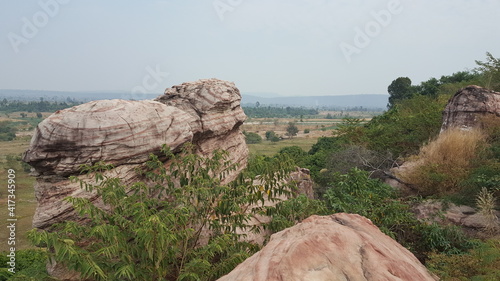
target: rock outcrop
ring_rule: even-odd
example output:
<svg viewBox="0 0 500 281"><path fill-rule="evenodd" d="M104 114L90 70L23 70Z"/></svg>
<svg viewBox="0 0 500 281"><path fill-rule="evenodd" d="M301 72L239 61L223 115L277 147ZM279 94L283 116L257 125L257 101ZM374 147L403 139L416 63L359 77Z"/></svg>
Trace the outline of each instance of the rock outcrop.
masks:
<svg viewBox="0 0 500 281"><path fill-rule="evenodd" d="M383 233L369 220L358 215L340 213L329 216L313 216L294 226L277 233L272 236L270 241L264 248L242 263L227 275L219 279L219 281L239 280L246 281L314 280L318 281L327 280L409 280L413 281L426 280L437 280L438 278L431 274L427 270L411 252Z"/></svg>
<svg viewBox="0 0 500 281"><path fill-rule="evenodd" d="M101 100L91 102L56 112L40 123L36 129L29 148L23 156L23 160L32 166L36 177L35 191L38 204L33 220L33 227L46 228L54 223L76 218L71 205L63 200L67 195L88 198L98 205L99 201L95 194L82 190L79 184L70 182L68 176L79 175L80 164L93 164L99 161L110 163L116 166L107 175L121 178L125 184L139 179L134 170L146 162L150 153L159 153L163 144L168 145L175 152L186 142L192 142L199 154L208 155L217 148L229 151L230 162L239 164L239 168L226 176L225 183L233 180L246 165L248 150L240 128L246 117L240 106L241 96L234 83L215 79L204 79L175 86L166 90L165 94L152 101ZM87 177L80 174L81 179Z"/></svg>
<svg viewBox="0 0 500 281"><path fill-rule="evenodd" d="M434 200L426 200L419 204L412 207L412 210L419 220L427 222L436 222L440 224L451 225L455 225L464 229L467 233L474 234L479 234L479 232L489 229L496 230L500 229L500 211L495 211L497 219L491 221L475 209L471 207L463 205L456 205L452 203L448 203L444 204L442 201Z"/></svg>
<svg viewBox="0 0 500 281"><path fill-rule="evenodd" d="M471 85L460 90L451 98L443 112L443 123L441 129L443 131L451 127L459 127L465 129L476 127L480 124L481 117L489 115L494 115L500 118L500 93L489 90L475 85Z"/></svg>

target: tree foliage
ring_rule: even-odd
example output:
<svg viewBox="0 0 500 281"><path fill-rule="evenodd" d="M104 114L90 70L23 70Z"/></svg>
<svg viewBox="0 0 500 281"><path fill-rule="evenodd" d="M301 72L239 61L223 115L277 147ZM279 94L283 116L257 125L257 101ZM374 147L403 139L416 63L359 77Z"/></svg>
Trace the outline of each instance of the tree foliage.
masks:
<svg viewBox="0 0 500 281"><path fill-rule="evenodd" d="M482 62L477 60L475 61L478 66L476 70L480 72L483 76L484 85L485 87L496 91L500 91L500 58L495 58L491 53L487 52L486 55L486 61Z"/></svg>
<svg viewBox="0 0 500 281"><path fill-rule="evenodd" d="M259 107L254 107L244 106L243 109L246 115L251 118L288 118L314 116L318 115L319 111L316 109L307 108L303 107L277 107L267 106L267 107L259 105Z"/></svg>
<svg viewBox="0 0 500 281"><path fill-rule="evenodd" d="M413 92L410 78L406 77L400 77L395 80L388 86L389 100L388 107L390 108L392 107L399 101L410 98L412 96Z"/></svg>
<svg viewBox="0 0 500 281"><path fill-rule="evenodd" d="M8 101L5 99L0 102L0 111L9 113L14 112L22 111L29 112L52 112L63 109L68 108L80 104L76 102L53 102L43 101L43 99L40 101L23 102L21 101Z"/></svg>
<svg viewBox="0 0 500 281"><path fill-rule="evenodd" d="M247 144L256 144L262 142L262 138L259 134L252 132L243 132L243 133L245 136L245 140Z"/></svg>
<svg viewBox="0 0 500 281"><path fill-rule="evenodd" d="M290 137L291 138L295 136L296 136L299 131L298 127L296 126L294 122L289 122L289 123L286 129L286 135Z"/></svg>
<svg viewBox="0 0 500 281"><path fill-rule="evenodd" d="M7 121L0 121L0 141L10 141L16 138L16 135L17 129L15 125L15 123L5 120Z"/></svg>
<svg viewBox="0 0 500 281"><path fill-rule="evenodd" d="M182 154L174 154L165 146L163 150L171 165L166 168L158 156L152 155L145 170L141 171L149 183L137 182L129 186L123 185L119 179L106 176L106 172L112 166L101 163L91 166L84 166L83 171L94 174L95 182L84 181L73 177L85 190L96 192L108 208L103 208L92 204L88 199L72 197L65 199L72 204L80 216L88 219L85 224L69 221L56 226L53 232L32 230L29 235L33 243L46 246L51 252L51 257L71 269L81 273L82 278L91 278L97 280L214 280L229 271L257 250L257 246L241 240L241 235L236 233L236 229L260 230L247 224L248 218L257 213L266 213L263 204L265 198L272 200L286 192L285 186L276 184L289 172L289 163L282 159L271 166L256 167L254 172L260 172L262 185L254 186L246 171L231 184L220 184L224 177L237 167L227 160L227 152L217 151L210 157L202 157L193 153L189 147Z"/></svg>

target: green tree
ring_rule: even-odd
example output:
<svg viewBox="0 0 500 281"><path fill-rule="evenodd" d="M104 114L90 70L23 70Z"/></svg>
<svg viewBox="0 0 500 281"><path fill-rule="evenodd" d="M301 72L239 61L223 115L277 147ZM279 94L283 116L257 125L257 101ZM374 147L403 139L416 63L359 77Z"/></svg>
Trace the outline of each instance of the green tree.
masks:
<svg viewBox="0 0 500 281"><path fill-rule="evenodd" d="M485 87L496 91L500 91L500 59L494 57L491 53L487 52L486 55L486 61L484 62L475 60L475 63L480 66L476 69L484 75L484 85Z"/></svg>
<svg viewBox="0 0 500 281"><path fill-rule="evenodd" d="M291 138L294 136L296 136L299 131L298 127L296 126L294 122L289 122L289 123L286 129L287 133L285 134Z"/></svg>
<svg viewBox="0 0 500 281"><path fill-rule="evenodd" d="M188 147L182 154L174 154L164 145L164 157L168 157L171 164L168 168L154 154L141 174L152 183L137 182L129 186L122 185L120 179L107 177L105 171L113 166L100 163L94 166L84 166L83 171L94 175L94 179L86 181L75 177L70 178L80 183L82 187L99 195L107 208L97 207L88 199L71 197L64 199L71 203L80 216L87 218L86 224L69 221L56 226L53 232L32 230L28 236L34 244L49 248L51 258L73 270L81 273L82 279L89 278L93 280L214 280L231 270L257 250L255 245L242 241L242 236L236 233L236 229L250 229L246 222L253 214L265 212L263 205L264 199L276 200L276 196L286 193L286 186L277 184L290 172L290 163L283 158L261 167L254 171L260 174L261 185L254 186L246 171L234 182L224 185L220 183L228 173L237 168L227 160L227 152L217 151L210 157L205 158L192 153L193 147Z"/></svg>
<svg viewBox="0 0 500 281"><path fill-rule="evenodd" d="M363 133L362 122L363 120L359 118L354 118L346 117L342 119L342 121L338 126L337 130L337 134L345 138L349 141L355 143L360 143Z"/></svg>
<svg viewBox="0 0 500 281"><path fill-rule="evenodd" d="M265 136L267 141L268 140L272 140L273 138L274 136L275 138L276 134L274 131L266 131Z"/></svg>
<svg viewBox="0 0 500 281"><path fill-rule="evenodd" d="M406 77L400 77L395 80L393 80L391 84L388 86L388 92L390 96L389 99L388 107L390 108L394 106L397 102L411 97L413 93L413 91L410 78Z"/></svg>
<svg viewBox="0 0 500 281"><path fill-rule="evenodd" d="M254 144L262 142L262 138L259 134L252 132L243 132L245 136L246 143L249 144Z"/></svg>

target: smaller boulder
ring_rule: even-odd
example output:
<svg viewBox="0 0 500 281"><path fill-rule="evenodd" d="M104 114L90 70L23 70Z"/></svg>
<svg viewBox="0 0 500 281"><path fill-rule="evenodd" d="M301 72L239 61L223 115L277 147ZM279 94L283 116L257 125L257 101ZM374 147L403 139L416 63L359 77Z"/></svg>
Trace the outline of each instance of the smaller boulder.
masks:
<svg viewBox="0 0 500 281"><path fill-rule="evenodd" d="M219 279L219 281L237 280L242 281L314 280L318 281L347 280L409 280L413 281L426 280L437 280L438 278L427 271L414 255L390 237L384 234L369 220L361 216L353 214L338 213L330 216L312 216L297 225L272 235L270 242L261 250L236 267L233 271Z"/></svg>

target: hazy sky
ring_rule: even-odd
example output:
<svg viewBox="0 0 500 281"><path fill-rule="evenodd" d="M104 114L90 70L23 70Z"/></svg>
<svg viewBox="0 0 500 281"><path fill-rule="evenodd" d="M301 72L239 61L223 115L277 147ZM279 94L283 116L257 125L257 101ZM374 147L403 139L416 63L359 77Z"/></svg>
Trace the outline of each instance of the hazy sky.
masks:
<svg viewBox="0 0 500 281"><path fill-rule="evenodd" d="M161 95L165 88L184 82L213 77L235 82L242 92L272 92L284 95L384 94L391 81L400 76L409 76L415 84L432 77L437 77L476 67L473 60L484 60L486 50L500 58L500 45L499 0L228 0L0 0L0 89L31 89L38 90L155 92Z"/></svg>

